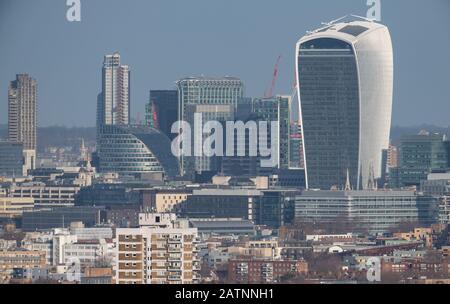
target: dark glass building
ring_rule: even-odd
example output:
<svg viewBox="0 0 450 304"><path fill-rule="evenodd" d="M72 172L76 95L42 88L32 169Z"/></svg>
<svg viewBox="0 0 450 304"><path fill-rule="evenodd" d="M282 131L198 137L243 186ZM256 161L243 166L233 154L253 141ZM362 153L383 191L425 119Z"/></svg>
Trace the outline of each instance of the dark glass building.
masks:
<svg viewBox="0 0 450 304"><path fill-rule="evenodd" d="M389 148L389 136L391 121L393 82L393 55L391 39L387 27L375 22L361 21L353 21L329 25L309 33L297 42L296 62L300 102L300 118L302 125L305 160L306 183L308 188L327 190L331 188L344 188L348 171L352 189L370 189L372 175L376 179L381 178L382 162L382 151Z"/></svg>
<svg viewBox="0 0 450 304"><path fill-rule="evenodd" d="M404 136L400 139L399 154L399 167L390 169L390 186L394 188L412 186L419 186L421 182L427 179L427 175L434 171L446 171L450 166L450 143L443 134L433 134L423 131L419 134L415 135Z"/></svg>
<svg viewBox="0 0 450 304"><path fill-rule="evenodd" d="M12 177L14 176L18 177L23 175L24 158L23 155L23 144L19 142L0 141L0 176Z"/></svg>
<svg viewBox="0 0 450 304"><path fill-rule="evenodd" d="M146 125L157 129L161 131L168 137L172 140L178 135L176 134L172 134L171 129L172 125L178 120L178 90L151 90L149 102L146 106L146 112L145 121Z"/></svg>
<svg viewBox="0 0 450 304"><path fill-rule="evenodd" d="M103 208L95 207L61 207L57 208L38 210L23 213L22 222L22 227L23 231L29 231L44 230L56 228L64 228L69 227L71 222L83 222L86 227L92 227L105 221L106 217L106 214Z"/></svg>

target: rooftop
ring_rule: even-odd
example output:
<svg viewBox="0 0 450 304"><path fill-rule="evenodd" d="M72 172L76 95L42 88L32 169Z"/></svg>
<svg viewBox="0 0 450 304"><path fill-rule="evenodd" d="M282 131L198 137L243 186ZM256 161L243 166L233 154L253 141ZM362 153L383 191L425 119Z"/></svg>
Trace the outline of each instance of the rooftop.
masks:
<svg viewBox="0 0 450 304"><path fill-rule="evenodd" d="M385 28L385 26L381 24L365 18L353 15L349 15L329 22L322 23L323 26L317 29L310 31L308 31L306 35L300 39L300 42L304 42L312 39L319 38L325 38L327 37L336 38L351 42L355 42L362 37L373 31L381 28ZM348 21L342 21L346 19L351 19Z"/></svg>

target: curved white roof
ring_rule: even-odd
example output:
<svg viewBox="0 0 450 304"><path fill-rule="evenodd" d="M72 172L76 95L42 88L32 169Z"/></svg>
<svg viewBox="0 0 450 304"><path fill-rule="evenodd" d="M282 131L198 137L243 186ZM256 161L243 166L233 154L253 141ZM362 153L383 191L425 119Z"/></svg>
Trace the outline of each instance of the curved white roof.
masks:
<svg viewBox="0 0 450 304"><path fill-rule="evenodd" d="M343 22L324 26L313 31L309 32L299 40L299 44L313 39L322 38L330 38L330 37L346 41L350 43L356 43L358 40L374 31L382 28L386 28L386 26L375 22L369 21L353 21L349 22Z"/></svg>

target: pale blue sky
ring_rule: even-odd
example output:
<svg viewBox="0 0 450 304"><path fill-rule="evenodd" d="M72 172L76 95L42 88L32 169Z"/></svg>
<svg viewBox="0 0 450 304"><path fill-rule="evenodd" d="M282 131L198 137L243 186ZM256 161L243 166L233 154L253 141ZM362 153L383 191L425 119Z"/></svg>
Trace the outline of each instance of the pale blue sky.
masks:
<svg viewBox="0 0 450 304"><path fill-rule="evenodd" d="M64 0L0 0L0 124L7 122L7 86L17 73L28 72L39 82L39 125L95 126L96 95L100 92L102 59L105 53L120 51L123 63L131 66L132 95L131 99L133 116L140 112L142 118L149 90L172 88L179 77L203 74L212 76L231 75L245 80L247 96L261 96L270 84L274 65L278 55L282 55L276 93L290 94L294 75L294 59L295 43L306 31L320 26L320 22L332 20L347 14L367 15L366 0L114 0L82 0L82 22L69 24L65 18L67 8ZM395 72L393 124L410 125L429 123L445 126L450 125L450 0L382 0L382 22L390 28L394 47Z"/></svg>

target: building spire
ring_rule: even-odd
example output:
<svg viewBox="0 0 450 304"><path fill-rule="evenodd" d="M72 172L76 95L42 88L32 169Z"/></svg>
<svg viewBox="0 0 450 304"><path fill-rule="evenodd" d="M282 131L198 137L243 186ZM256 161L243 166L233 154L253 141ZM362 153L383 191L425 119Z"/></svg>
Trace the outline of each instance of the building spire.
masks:
<svg viewBox="0 0 450 304"><path fill-rule="evenodd" d="M351 190L351 187L349 174L349 170L347 167L346 176L346 181L345 185L344 190L347 191Z"/></svg>
<svg viewBox="0 0 450 304"><path fill-rule="evenodd" d="M372 163L369 168L369 172L368 187L369 190L376 190L377 188L377 184L375 179L374 168Z"/></svg>

